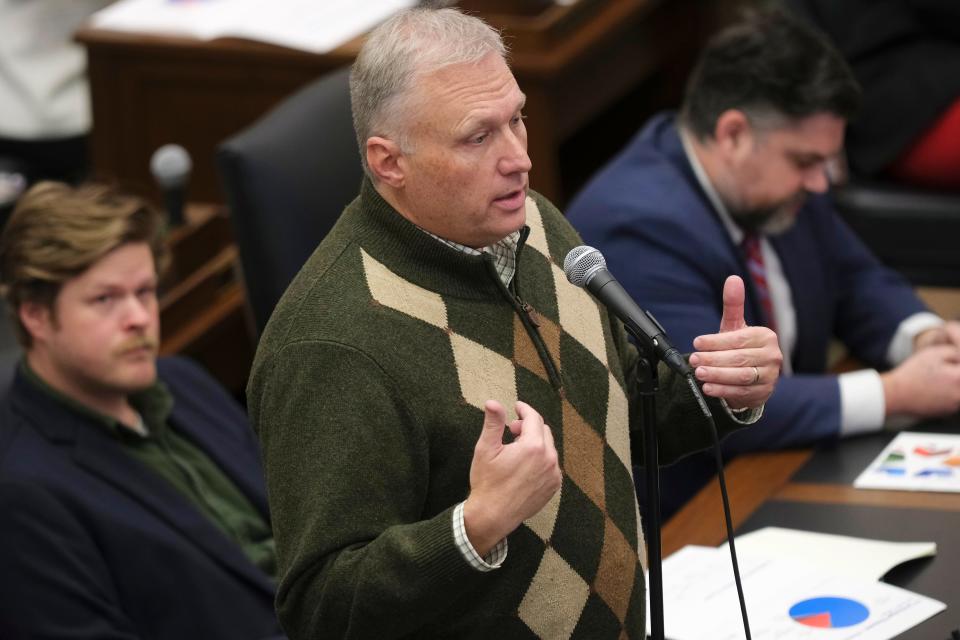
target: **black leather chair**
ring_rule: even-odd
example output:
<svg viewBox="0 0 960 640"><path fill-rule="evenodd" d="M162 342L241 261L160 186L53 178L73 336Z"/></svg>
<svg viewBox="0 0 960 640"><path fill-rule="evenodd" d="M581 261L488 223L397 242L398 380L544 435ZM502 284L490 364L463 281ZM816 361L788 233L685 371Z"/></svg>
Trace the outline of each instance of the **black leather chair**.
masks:
<svg viewBox="0 0 960 640"><path fill-rule="evenodd" d="M251 126L221 144L217 156L218 167L228 200L247 290L258 333L262 331L275 305L293 277L335 222L344 207L358 195L362 172L351 116L347 67L323 76L287 99Z"/></svg>
<svg viewBox="0 0 960 640"><path fill-rule="evenodd" d="M838 210L855 231L885 264L901 272L916 286L960 287L960 194L953 194L921 191L891 184L853 180L848 184L833 191L834 199Z"/></svg>

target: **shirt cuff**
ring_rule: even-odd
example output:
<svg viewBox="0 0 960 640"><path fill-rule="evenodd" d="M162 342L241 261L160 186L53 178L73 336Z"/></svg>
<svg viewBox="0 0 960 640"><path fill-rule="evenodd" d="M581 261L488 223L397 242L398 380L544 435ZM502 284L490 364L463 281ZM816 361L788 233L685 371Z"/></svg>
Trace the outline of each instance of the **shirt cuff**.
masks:
<svg viewBox="0 0 960 640"><path fill-rule="evenodd" d="M466 561L475 569L482 572L487 572L500 568L506 557L508 549L507 538L501 539L485 557L481 557L475 549L466 534L463 513L464 503L460 502L454 509L452 519L455 543Z"/></svg>
<svg viewBox="0 0 960 640"><path fill-rule="evenodd" d="M721 403L728 416L737 423L745 425L749 425L755 423L762 417L765 404L755 408L746 407L741 409L731 409L725 398L720 398Z"/></svg>
<svg viewBox="0 0 960 640"><path fill-rule="evenodd" d="M883 427L885 416L885 398L880 374L876 370L865 369L838 375L838 380L840 391L841 414L840 435L844 437L862 433L878 431Z"/></svg>
<svg viewBox="0 0 960 640"><path fill-rule="evenodd" d="M929 329L944 325L944 320L935 314L928 312L920 312L910 316L901 322L888 347L887 358L891 366L897 366L909 357L914 351L914 341L917 335Z"/></svg>

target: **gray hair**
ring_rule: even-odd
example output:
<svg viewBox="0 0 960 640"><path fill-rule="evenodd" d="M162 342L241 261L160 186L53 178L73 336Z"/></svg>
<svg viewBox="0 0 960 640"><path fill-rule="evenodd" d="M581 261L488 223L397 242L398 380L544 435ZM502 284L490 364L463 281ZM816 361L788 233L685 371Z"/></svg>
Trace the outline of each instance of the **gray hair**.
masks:
<svg viewBox="0 0 960 640"><path fill-rule="evenodd" d="M437 9L418 8L400 12L375 29L368 37L351 69L350 86L353 121L364 171L373 179L366 160L366 140L372 136L392 137L405 151L410 149L403 109L418 77L449 65L478 62L492 52L505 59L507 51L499 32L480 19L451 8Z"/></svg>

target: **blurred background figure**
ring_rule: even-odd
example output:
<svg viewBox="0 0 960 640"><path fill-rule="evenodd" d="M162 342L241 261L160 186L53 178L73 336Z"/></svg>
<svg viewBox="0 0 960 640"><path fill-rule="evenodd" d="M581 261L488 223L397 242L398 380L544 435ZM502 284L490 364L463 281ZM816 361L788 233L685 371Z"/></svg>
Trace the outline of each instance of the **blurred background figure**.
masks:
<svg viewBox="0 0 960 640"><path fill-rule="evenodd" d="M5 222L17 198L32 182L42 179L53 179L75 182L84 176L87 168L87 137L91 124L89 93L86 77L86 58L83 48L72 40L74 31L92 13L109 4L112 0L0 0L0 224Z"/></svg>
<svg viewBox="0 0 960 640"><path fill-rule="evenodd" d="M785 4L796 13L825 31L849 63L864 92L863 108L858 117L850 123L846 140L846 151L852 172L859 177L887 177L909 185L960 192L960 2L951 0L786 0Z"/></svg>

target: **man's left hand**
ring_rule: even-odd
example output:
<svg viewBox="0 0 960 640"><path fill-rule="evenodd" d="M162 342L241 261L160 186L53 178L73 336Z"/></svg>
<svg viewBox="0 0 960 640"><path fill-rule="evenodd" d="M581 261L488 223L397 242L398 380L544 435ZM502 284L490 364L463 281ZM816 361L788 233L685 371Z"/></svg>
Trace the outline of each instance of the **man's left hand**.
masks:
<svg viewBox="0 0 960 640"><path fill-rule="evenodd" d="M725 399L732 409L753 408L761 406L771 395L780 373L782 357L776 334L767 327L748 327L744 320L744 283L739 276L729 276L725 282L723 292L723 313L718 333L700 336L695 339L693 345L697 351L690 356L690 363L706 395Z"/></svg>

